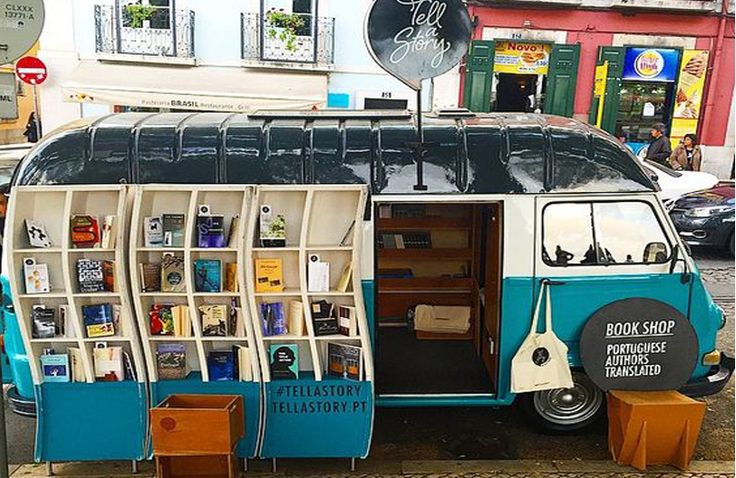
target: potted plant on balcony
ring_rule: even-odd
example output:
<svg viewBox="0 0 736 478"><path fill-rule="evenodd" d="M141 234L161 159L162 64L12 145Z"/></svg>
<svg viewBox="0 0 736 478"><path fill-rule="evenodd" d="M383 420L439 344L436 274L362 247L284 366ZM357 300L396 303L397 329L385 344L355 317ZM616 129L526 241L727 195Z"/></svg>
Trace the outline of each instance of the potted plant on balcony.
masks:
<svg viewBox="0 0 736 478"><path fill-rule="evenodd" d="M266 34L270 39L274 39L278 38L283 44L287 51L294 52L297 50L297 33L300 28L304 27L305 23L304 19L299 14L293 13L287 13L282 9L278 9L273 8L266 13L266 20L268 27Z"/></svg>
<svg viewBox="0 0 736 478"><path fill-rule="evenodd" d="M132 28L141 28L144 26L144 22L149 21L157 10L156 6L147 5L143 5L140 0L136 3L132 3L125 5L123 10L125 18L125 26Z"/></svg>

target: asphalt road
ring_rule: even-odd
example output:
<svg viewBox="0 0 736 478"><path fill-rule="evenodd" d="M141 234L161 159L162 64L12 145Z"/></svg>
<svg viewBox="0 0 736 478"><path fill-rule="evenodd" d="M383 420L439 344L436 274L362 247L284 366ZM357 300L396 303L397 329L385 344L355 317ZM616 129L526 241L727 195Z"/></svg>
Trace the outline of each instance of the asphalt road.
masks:
<svg viewBox="0 0 736 478"><path fill-rule="evenodd" d="M469 408L377 409L371 458L391 460L503 459L508 460L530 459L565 460L608 460L606 429L602 426L582 434L570 436L556 436L542 435L529 425L517 407L507 407L502 409ZM719 394L705 399L708 411L695 454L695 460L734 460L734 380ZM728 314L727 326L719 333L718 348L734 356L734 260L724 254L712 251L694 250L694 256L709 289ZM29 463L33 461L34 420L15 415L6 409L6 423L9 459L11 463Z"/></svg>

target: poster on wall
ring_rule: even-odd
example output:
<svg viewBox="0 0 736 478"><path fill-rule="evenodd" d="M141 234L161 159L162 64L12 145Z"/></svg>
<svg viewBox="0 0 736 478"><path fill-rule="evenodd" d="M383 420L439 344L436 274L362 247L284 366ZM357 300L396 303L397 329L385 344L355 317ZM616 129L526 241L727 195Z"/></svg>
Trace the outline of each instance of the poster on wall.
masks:
<svg viewBox="0 0 736 478"><path fill-rule="evenodd" d="M672 82L676 80L680 58L680 51L675 49L647 48L631 47L626 49L623 72L623 80L667 82Z"/></svg>
<svg viewBox="0 0 736 478"><path fill-rule="evenodd" d="M683 54L675 98L675 104L670 138L674 146L679 143L685 134L697 132L708 66L709 54L708 50L685 50Z"/></svg>
<svg viewBox="0 0 736 478"><path fill-rule="evenodd" d="M548 73L549 61L551 50L551 45L547 44L507 41L497 41L495 45L494 73L527 74L532 74L543 75Z"/></svg>

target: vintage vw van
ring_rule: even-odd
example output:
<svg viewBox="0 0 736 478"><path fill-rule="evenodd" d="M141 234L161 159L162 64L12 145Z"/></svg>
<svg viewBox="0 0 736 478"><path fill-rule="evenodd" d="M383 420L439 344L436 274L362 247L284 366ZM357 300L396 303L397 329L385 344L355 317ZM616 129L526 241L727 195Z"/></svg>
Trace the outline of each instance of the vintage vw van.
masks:
<svg viewBox="0 0 736 478"><path fill-rule="evenodd" d="M672 307L690 323L697 337L697 362L682 392L695 397L719 392L730 378L734 362L716 349L716 336L725 323L724 313L713 301L658 197L656 180L643 171L629 151L610 135L573 119L530 114L464 115L427 115L425 125L426 154L419 169L412 146L417 136L415 119L403 112L266 112L252 115L203 113L119 114L75 122L46 136L18 166L12 185L133 184L250 184L254 185L331 184L366 185L369 197L362 224L362 255L359 267L373 347L375 405L397 407L434 406L506 406L516 401L510 385L511 361L528 332L541 281L549 278L553 332L566 344L575 386L524 394L518 397L539 424L558 431L575 430L596 421L604 409L604 394L586 374L578 345L582 329L597 311L614 302L634 298L651 299ZM425 316L438 308L447 312L444 323ZM16 367L15 382L26 380ZM648 379L657 388L656 373Z"/></svg>

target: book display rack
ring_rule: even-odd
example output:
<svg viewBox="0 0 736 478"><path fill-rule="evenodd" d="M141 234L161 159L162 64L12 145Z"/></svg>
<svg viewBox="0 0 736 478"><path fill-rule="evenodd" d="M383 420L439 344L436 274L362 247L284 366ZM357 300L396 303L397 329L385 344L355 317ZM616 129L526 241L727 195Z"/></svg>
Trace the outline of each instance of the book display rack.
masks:
<svg viewBox="0 0 736 478"><path fill-rule="evenodd" d="M30 186L13 188L7 220L6 255L15 315L27 353L37 401L36 460L41 461L124 459L143 459L147 424L146 369L137 334L127 281L124 227L128 212L125 186Z"/></svg>
<svg viewBox="0 0 736 478"><path fill-rule="evenodd" d="M245 237L246 279L254 330L257 340L264 384L264 432L261 457L361 457L367 455L371 434L373 410L373 362L359 271L363 216L367 191L361 186L320 186L258 186L256 190Z"/></svg>
<svg viewBox="0 0 736 478"><path fill-rule="evenodd" d="M247 435L239 442L238 453L243 458L256 457L260 425L260 374L257 351L248 310L244 284L243 223L240 219L248 216L253 188L245 186L229 186L145 185L137 187L133 204L129 245L131 286L151 385L152 402L158 403L171 394L239 394L244 396ZM227 278L229 268L235 276Z"/></svg>

